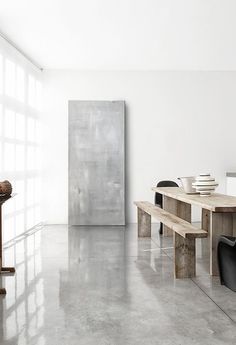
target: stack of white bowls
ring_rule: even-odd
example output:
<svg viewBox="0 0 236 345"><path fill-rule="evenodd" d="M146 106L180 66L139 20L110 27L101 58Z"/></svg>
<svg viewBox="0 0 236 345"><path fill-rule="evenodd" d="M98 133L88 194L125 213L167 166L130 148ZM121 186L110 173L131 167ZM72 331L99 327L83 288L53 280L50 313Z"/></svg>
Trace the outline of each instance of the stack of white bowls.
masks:
<svg viewBox="0 0 236 345"><path fill-rule="evenodd" d="M208 196L215 191L215 189L218 185L217 181L216 183L214 176L213 178L210 174L199 174L201 175L197 176L195 182L192 183L193 188L197 189L196 190L196 192L200 193L201 196Z"/></svg>

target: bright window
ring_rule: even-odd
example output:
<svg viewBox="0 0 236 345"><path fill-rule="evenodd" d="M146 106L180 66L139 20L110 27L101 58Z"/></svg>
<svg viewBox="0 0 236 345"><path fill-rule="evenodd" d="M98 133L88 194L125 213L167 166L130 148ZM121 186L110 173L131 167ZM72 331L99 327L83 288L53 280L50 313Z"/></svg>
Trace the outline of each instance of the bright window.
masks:
<svg viewBox="0 0 236 345"><path fill-rule="evenodd" d="M0 56L0 94L2 94L3 90L3 58L1 54Z"/></svg>
<svg viewBox="0 0 236 345"><path fill-rule="evenodd" d="M28 81L28 102L31 107L35 107L36 103L36 94L35 81L34 77L30 75Z"/></svg>
<svg viewBox="0 0 236 345"><path fill-rule="evenodd" d="M17 66L16 73L16 97L19 101L23 102L24 101L25 89L25 74L23 68Z"/></svg>
<svg viewBox="0 0 236 345"><path fill-rule="evenodd" d="M15 114L12 110L8 109L6 109L5 112L5 122L4 120L5 128L4 133L5 137L14 139L15 137Z"/></svg>
<svg viewBox="0 0 236 345"><path fill-rule="evenodd" d="M4 146L4 164L3 164L5 172L9 173L13 171L15 171L15 145L12 143L8 143L6 142ZM4 175L7 176L7 175L8 174Z"/></svg>
<svg viewBox="0 0 236 345"><path fill-rule="evenodd" d="M41 222L41 152L41 124L40 113L42 98L42 93L41 72L37 69L4 41L0 38L0 181L7 179L13 184L13 192L18 194L6 203L3 208L4 216L4 235L3 242L11 241L14 237L18 236Z"/></svg>
<svg viewBox="0 0 236 345"><path fill-rule="evenodd" d="M23 141L24 141L25 137L25 115L21 113L17 113L15 114L16 126L16 139Z"/></svg>
<svg viewBox="0 0 236 345"><path fill-rule="evenodd" d="M5 64L6 67L5 72L5 87L6 95L12 97L16 96L15 95L15 88L16 84L15 75L15 64L10 60L6 59Z"/></svg>

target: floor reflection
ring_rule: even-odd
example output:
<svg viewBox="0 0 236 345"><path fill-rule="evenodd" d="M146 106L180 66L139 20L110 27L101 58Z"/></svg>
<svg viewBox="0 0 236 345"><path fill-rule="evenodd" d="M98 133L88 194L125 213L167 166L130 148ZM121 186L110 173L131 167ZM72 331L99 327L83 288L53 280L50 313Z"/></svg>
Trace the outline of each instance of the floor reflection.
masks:
<svg viewBox="0 0 236 345"><path fill-rule="evenodd" d="M41 331L44 324L44 286L42 276L42 267L41 248L42 232L38 231L23 239L14 245L11 246L4 251L5 261L8 265L13 265L16 269L16 275L10 276L2 277L2 284L6 287L7 295L0 298L1 304L1 323L2 327L1 334L1 344L24 344L27 339L33 339L39 344L44 344L43 335Z"/></svg>
<svg viewBox="0 0 236 345"><path fill-rule="evenodd" d="M0 298L0 345L7 345L125 345L158 344L191 343L192 339L196 339L196 344L231 344L232 337L236 336L236 327L232 321L236 321L236 303L234 293L219 285L219 281L210 277L207 271L207 243L197 242L198 263L196 279L175 280L173 276L173 255L172 238L159 238L157 226L153 225L153 237L138 239L136 225L124 227L81 227L49 226L36 232L5 249L5 263L16 267L16 275L2 277L2 282L7 290L7 296ZM183 334L183 328L189 330ZM172 332L168 332L171 324Z"/></svg>

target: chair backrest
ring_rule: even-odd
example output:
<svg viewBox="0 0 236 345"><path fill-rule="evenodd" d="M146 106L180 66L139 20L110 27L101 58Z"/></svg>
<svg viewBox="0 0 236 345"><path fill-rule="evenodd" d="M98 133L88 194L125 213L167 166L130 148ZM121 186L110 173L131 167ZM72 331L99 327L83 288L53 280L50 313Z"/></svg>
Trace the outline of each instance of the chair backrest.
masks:
<svg viewBox="0 0 236 345"><path fill-rule="evenodd" d="M179 187L177 183L173 181L167 180L162 180L164 181L160 181L157 183L157 187ZM158 193L155 193L154 202L154 203L162 206L162 194Z"/></svg>

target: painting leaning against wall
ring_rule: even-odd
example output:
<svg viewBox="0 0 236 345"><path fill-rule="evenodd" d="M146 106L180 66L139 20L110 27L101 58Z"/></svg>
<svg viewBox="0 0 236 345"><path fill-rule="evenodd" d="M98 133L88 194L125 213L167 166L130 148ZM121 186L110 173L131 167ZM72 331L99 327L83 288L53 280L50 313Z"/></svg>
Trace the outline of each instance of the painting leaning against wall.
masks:
<svg viewBox="0 0 236 345"><path fill-rule="evenodd" d="M69 225L125 225L125 101L69 101Z"/></svg>

